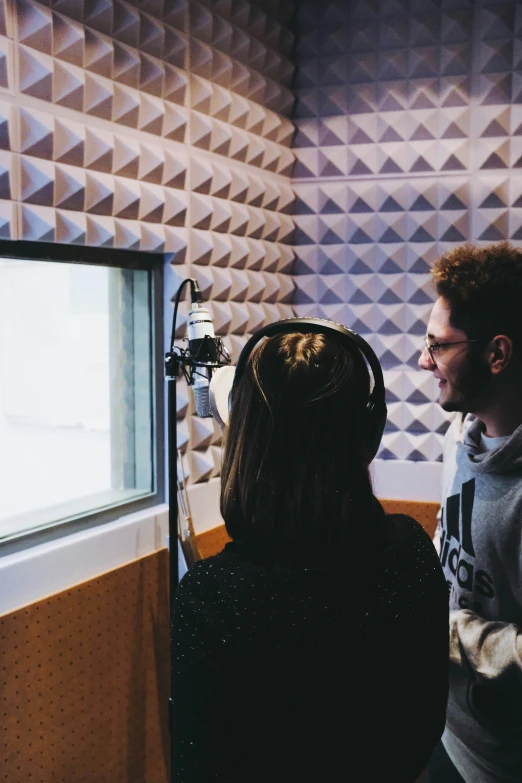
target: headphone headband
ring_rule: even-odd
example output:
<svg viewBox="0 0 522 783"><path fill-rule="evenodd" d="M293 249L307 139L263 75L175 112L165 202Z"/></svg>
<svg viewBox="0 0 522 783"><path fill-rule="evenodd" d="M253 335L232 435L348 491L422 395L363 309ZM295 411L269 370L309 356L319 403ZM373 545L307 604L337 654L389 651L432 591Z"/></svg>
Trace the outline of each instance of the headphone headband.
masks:
<svg viewBox="0 0 522 783"><path fill-rule="evenodd" d="M348 347L353 347L353 342L367 360L373 375L374 385L370 396L380 398L384 403L385 393L382 369L378 359L370 345L357 333L345 326L333 321L310 317L298 317L289 319L283 319L263 327L250 337L242 350L236 366L234 382L232 389L232 395L254 346L264 337L269 337L279 333L295 331L305 332L325 333L329 334Z"/></svg>

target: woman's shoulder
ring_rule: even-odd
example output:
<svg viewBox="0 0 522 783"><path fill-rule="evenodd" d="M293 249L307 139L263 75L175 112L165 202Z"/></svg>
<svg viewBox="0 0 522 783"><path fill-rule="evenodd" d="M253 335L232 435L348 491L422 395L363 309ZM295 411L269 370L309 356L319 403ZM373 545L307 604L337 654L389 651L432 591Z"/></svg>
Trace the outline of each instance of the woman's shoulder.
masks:
<svg viewBox="0 0 522 783"><path fill-rule="evenodd" d="M401 564L400 568L410 568L417 571L420 565L426 572L435 571L437 578L442 576L442 569L436 548L432 539L419 522L410 516L402 514L386 514L383 518L383 537L382 541L384 557Z"/></svg>
<svg viewBox="0 0 522 783"><path fill-rule="evenodd" d="M223 579L223 574L227 571L225 552L223 552L198 560L189 568L180 581L177 591L181 593L189 592L201 592L217 582Z"/></svg>
<svg viewBox="0 0 522 783"><path fill-rule="evenodd" d="M383 518L384 531L382 545L379 556L374 558L373 578L376 589L376 604L379 608L379 616L387 618L392 627L397 627L402 623L408 624L413 616L418 617L427 612L427 616L435 610L442 624L447 623L448 601L447 587L442 567L433 542L420 523L410 516L399 514L389 514Z"/></svg>
<svg viewBox="0 0 522 783"><path fill-rule="evenodd" d="M433 545L432 539L417 520L410 516L405 514L385 514L383 520L384 527L389 536L397 541L418 541L427 544Z"/></svg>
<svg viewBox="0 0 522 783"><path fill-rule="evenodd" d="M391 544L400 544L401 542L422 541L425 543L432 543L431 539L422 526L417 520L408 514L398 513L387 513L383 504L377 496L374 496L374 500L372 508L372 515L375 525L371 525L372 536L378 531L379 539L384 547Z"/></svg>

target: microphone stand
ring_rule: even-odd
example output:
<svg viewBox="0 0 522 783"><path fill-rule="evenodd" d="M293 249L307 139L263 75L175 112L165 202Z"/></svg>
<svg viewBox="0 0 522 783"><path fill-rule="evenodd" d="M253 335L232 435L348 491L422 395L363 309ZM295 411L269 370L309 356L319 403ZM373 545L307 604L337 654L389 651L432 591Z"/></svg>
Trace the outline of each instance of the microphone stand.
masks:
<svg viewBox="0 0 522 783"><path fill-rule="evenodd" d="M177 473L177 378L180 370L178 355L172 351L165 355L165 374L167 382L167 412L168 422L167 426L168 446L168 496L169 510L168 519L169 541L169 600L170 622L170 689L169 706L170 752L170 779L174 781L175 770L174 766L173 717L173 702L174 646L173 638L174 634L174 619L173 612L175 592L179 581L180 564L179 559L178 526Z"/></svg>
<svg viewBox="0 0 522 783"><path fill-rule="evenodd" d="M198 361L199 350L192 356L189 349L183 349L175 346L176 318L182 291L187 282L191 288L192 301L201 301L201 294L197 281L192 278L186 278L180 285L176 295L170 344L170 349L165 355L165 378L167 382L167 429L168 447L167 451L168 467L167 479L169 512L168 517L169 543L169 596L170 618L170 677L169 722L171 743L170 748L170 780L174 783L175 774L174 755L174 735L173 686L175 673L174 612L175 593L180 579L179 547L181 546L189 568L198 559L192 535L189 535L189 545L183 548L183 541L179 533L179 513L178 492L179 482L177 464L178 449L177 444L177 380L181 369L188 385L193 385L195 380L194 375L199 374L198 367L208 371L230 363L230 358L220 338L216 338L216 361L208 362ZM201 340L203 350L207 340Z"/></svg>

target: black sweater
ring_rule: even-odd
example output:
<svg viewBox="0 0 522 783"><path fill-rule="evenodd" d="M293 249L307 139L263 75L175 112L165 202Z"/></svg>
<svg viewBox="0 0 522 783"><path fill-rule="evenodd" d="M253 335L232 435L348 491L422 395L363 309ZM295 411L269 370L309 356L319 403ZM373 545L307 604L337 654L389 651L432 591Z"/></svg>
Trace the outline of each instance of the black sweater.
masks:
<svg viewBox="0 0 522 783"><path fill-rule="evenodd" d="M338 558L305 563L271 562L254 558L251 548L234 541L219 554L198 562L183 578L176 593L174 632L176 662L173 687L174 709L175 779L178 783L335 783L342 780L357 783L413 783L424 767L443 731L447 696L448 646L448 591L434 546L420 525L409 517L381 515L378 527Z"/></svg>

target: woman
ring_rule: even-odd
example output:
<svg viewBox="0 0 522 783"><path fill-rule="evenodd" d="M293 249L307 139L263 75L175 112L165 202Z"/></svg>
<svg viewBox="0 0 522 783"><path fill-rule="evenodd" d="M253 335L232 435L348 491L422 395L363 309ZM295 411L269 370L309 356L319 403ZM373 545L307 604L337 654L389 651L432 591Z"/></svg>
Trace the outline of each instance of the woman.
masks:
<svg viewBox="0 0 522 783"><path fill-rule="evenodd" d="M219 555L199 561L184 577L177 591L174 630L177 654L174 687L174 735L177 783L304 783L367 782L413 783L422 771L443 731L447 695L448 603L446 586L433 544L419 524L407 516L387 516L373 494L369 474L375 432L369 432L367 409L371 381L363 356L327 330L323 333L281 332L256 345L234 387L222 469L221 510L231 541Z"/></svg>

